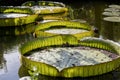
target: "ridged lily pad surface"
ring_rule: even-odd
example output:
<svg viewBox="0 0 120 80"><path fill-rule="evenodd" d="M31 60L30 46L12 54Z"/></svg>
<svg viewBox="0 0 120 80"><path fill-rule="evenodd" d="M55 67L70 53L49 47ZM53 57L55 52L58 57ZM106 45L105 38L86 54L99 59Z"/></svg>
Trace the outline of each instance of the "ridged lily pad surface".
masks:
<svg viewBox="0 0 120 80"><path fill-rule="evenodd" d="M49 1L36 1L38 2L32 1L28 1L24 3L23 2L22 6L37 6L35 5L44 6L53 6L66 7L64 6L66 5L61 2Z"/></svg>
<svg viewBox="0 0 120 80"><path fill-rule="evenodd" d="M1 14L0 15L0 25L1 27L8 26L18 26L31 23L35 22L38 18L39 18L37 14L33 14L33 12L29 7L19 6L1 6L0 9Z"/></svg>
<svg viewBox="0 0 120 80"><path fill-rule="evenodd" d="M31 23L35 22L38 18L38 15L34 15L22 14L8 13L10 14L0 14L0 25L1 27L10 26L18 26Z"/></svg>
<svg viewBox="0 0 120 80"><path fill-rule="evenodd" d="M35 29L35 33L34 33L36 37L46 37L56 35L61 34L65 35L63 34L69 34L73 35L79 39L84 37L87 36L93 36L94 35L94 31L93 31L91 26L86 23L82 23L75 21L52 21L48 22L42 23L38 25L37 25Z"/></svg>
<svg viewBox="0 0 120 80"><path fill-rule="evenodd" d="M28 1L24 3L23 2L22 6L30 6L30 7L33 11L35 14L49 14L58 13L62 13L68 11L68 10L63 3L59 2L47 1L38 1L36 2L32 1Z"/></svg>
<svg viewBox="0 0 120 80"><path fill-rule="evenodd" d="M67 8L66 7L54 6L44 6L46 5L42 6L37 5L33 6L29 7L31 6L1 6L0 9L1 14L2 12L0 19L0 26L18 26L30 23L35 22L38 18L43 17L43 19L52 19L50 18L58 19L62 19L63 16L67 16L66 15ZM15 17L9 17L7 16L7 18L3 15L11 15L12 16L12 15ZM23 14L27 14L25 15L30 14L27 16L19 16ZM18 15L18 16L12 14L16 14L14 13L18 14ZM55 16L51 14L54 14L55 12ZM57 14L60 13L59 15ZM43 15L38 15L41 14ZM42 1L41 3L43 3ZM17 13L21 13L19 14ZM39 2L40 4L40 1ZM32 6L32 3L31 4ZM46 14L48 15L45 15Z"/></svg>
<svg viewBox="0 0 120 80"><path fill-rule="evenodd" d="M34 6L30 8L35 11L33 12L36 14L49 14L58 13L62 13L67 11L67 8L63 7L64 8L60 7L48 6Z"/></svg>
<svg viewBox="0 0 120 80"><path fill-rule="evenodd" d="M33 14L33 12L29 7L23 6L0 6L0 12L3 13L20 13L29 14Z"/></svg>
<svg viewBox="0 0 120 80"><path fill-rule="evenodd" d="M114 70L120 66L120 56L119 58L120 52L120 46L118 43L108 40L101 39L95 38L89 37L91 38L87 38L81 39L79 42L77 38L71 35L58 35L56 36L49 37L43 38L38 38L34 40L28 42L24 44L20 47L20 52L22 56L21 55L22 60L22 64L28 69L34 71L36 71L39 75L39 73L43 75L54 76L71 77L85 77L99 75L109 72ZM66 67L65 67L61 69L57 69L59 68L53 65L54 63L57 64L59 63L59 61L55 61L55 59L58 60L57 56L60 57L59 53L60 54L62 55L62 52L64 52L64 55L67 55L63 57L61 56L62 60L64 60L61 64L65 64L65 61L67 64L71 62L72 63L70 60L68 60L68 55L70 56L71 54L78 57L81 55L77 56L77 54L71 52L70 54L69 51L71 50L73 50L69 48L73 48L75 50L80 47L81 45L81 50L83 50L82 53L81 51L75 52L79 54L79 52L84 54L81 54L82 56L86 54L88 50L88 54L90 54L88 57L90 57L90 55L93 57L91 54L92 54L99 57L96 59L105 60L105 59L101 59L99 58L104 58L102 57L98 56L100 55L105 57L106 56L107 61L103 62L100 62L96 64L88 64L86 63L82 65L74 65L76 64ZM42 51L43 51L43 56L41 52L37 57L39 56L44 58L43 61L39 61L33 60L31 56L29 55L37 54L36 51ZM45 57L44 54L50 54L51 50L52 49L53 49L52 51L58 51L54 49L60 49L58 48L63 49L63 48L66 50L61 51L56 52L58 53L52 53L52 57L47 57L47 55ZM89 51L94 49L91 48L93 48L96 50L95 53ZM53 56L54 61L53 59L51 62L49 62ZM42 62L46 60L48 60L48 63L44 62ZM83 61L78 60L76 60L80 63ZM65 49L65 47L70 49L70 50ZM103 51L102 53L98 51ZM34 57L33 56L34 60L36 57ZM66 62L67 59L69 62ZM53 64L49 64L52 63L53 61ZM74 61L74 60L75 59L71 60ZM97 50L97 55L96 53ZM84 57L83 57L82 58L86 58ZM92 57L91 60L93 59ZM82 60L84 61L85 59ZM39 58L41 59L43 58ZM64 65L60 65L62 66ZM103 53L105 54L102 54Z"/></svg>

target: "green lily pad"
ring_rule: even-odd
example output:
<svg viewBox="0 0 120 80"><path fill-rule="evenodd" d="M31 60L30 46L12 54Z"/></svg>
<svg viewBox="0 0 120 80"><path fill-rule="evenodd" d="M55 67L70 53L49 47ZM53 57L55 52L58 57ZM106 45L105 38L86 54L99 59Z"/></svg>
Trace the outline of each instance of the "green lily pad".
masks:
<svg viewBox="0 0 120 80"><path fill-rule="evenodd" d="M49 37L43 38L38 38L32 41L28 42L24 44L20 47L20 51L21 55L22 63L26 68L34 71L34 70L43 75L53 76L70 77L86 77L99 75L110 72L114 70L120 66L120 57L117 58L112 60L113 61L109 61L93 65L84 65L65 68L60 71L55 67L53 66L42 62L34 61L26 57L26 56L31 54L31 51L40 50L46 49L46 47L54 47L52 46L58 47L62 47L63 43L65 47L66 46L72 46L70 45L78 46L82 46L87 47L85 46L97 48L109 51L115 53L116 55L120 55L120 45L118 43L108 40L101 39L95 38L85 38L80 40L80 42L78 42L77 38L73 37L75 36L68 35L70 36L66 35L58 35L56 36Z"/></svg>
<svg viewBox="0 0 120 80"><path fill-rule="evenodd" d="M106 79L112 80L114 77L112 73L112 72L108 73L102 75L90 77L83 78L81 77L68 78L60 77L56 77L48 76L40 74L36 77L40 80L82 80L80 79L86 80L84 79L91 80L108 80ZM19 70L19 74L20 78L23 77L25 77L30 76L28 72L30 71L25 67L22 65ZM119 76L119 75L118 74L118 76Z"/></svg>
<svg viewBox="0 0 120 80"><path fill-rule="evenodd" d="M119 12L120 10L120 9L116 8L105 8L104 11L108 11L112 12L110 11L115 12Z"/></svg>
<svg viewBox="0 0 120 80"><path fill-rule="evenodd" d="M119 17L120 15L120 13L118 12L114 12L116 11L112 12L103 12L102 15L110 17L111 16L112 16L115 17L113 16Z"/></svg>
<svg viewBox="0 0 120 80"><path fill-rule="evenodd" d="M112 4L108 6L111 8L116 8L120 9L120 5Z"/></svg>
<svg viewBox="0 0 120 80"><path fill-rule="evenodd" d="M54 31L53 31L54 33L51 32L47 32L47 30L56 30L58 29L59 32L59 29L64 29L62 30L65 31L64 33L63 31L63 35L65 34L69 34L67 29L66 32L65 29L65 28L68 29L73 29L72 33L74 31L75 32L79 30L79 32L78 33L70 34L78 38L79 39L80 39L86 36L86 37L89 36L94 36L94 31L93 31L91 26L86 23L82 23L75 21L52 21L48 22L42 23L36 26L35 31L34 33L36 37L46 37L55 35L62 34L58 32L59 33L55 33L56 32ZM73 30L77 29L76 30L76 31Z"/></svg>
<svg viewBox="0 0 120 80"><path fill-rule="evenodd" d="M24 17L10 18L0 18L0 25L1 27L10 26L18 26L31 23L35 22L38 18L38 15L29 15Z"/></svg>
<svg viewBox="0 0 120 80"><path fill-rule="evenodd" d="M29 14L33 14L33 12L29 7L21 6L0 6L0 12L3 13L18 13Z"/></svg>
<svg viewBox="0 0 120 80"><path fill-rule="evenodd" d="M118 22L119 24L120 20L120 17L107 17L103 18L103 20L111 22Z"/></svg>

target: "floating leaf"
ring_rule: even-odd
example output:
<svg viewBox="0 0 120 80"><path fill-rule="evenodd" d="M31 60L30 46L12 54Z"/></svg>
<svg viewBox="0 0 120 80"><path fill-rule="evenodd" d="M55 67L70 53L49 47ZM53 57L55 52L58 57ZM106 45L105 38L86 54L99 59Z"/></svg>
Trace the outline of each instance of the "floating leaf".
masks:
<svg viewBox="0 0 120 80"><path fill-rule="evenodd" d="M37 13L36 15L30 15L22 17L10 18L0 18L0 26L4 27L5 26L18 26L31 23L35 22L38 18L38 17Z"/></svg>
<svg viewBox="0 0 120 80"><path fill-rule="evenodd" d="M54 76L71 77L84 77L100 75L106 73L107 73L114 70L120 66L120 57L118 57L118 58L111 61L106 62L98 64L92 65L88 65L72 67L65 68L61 71L58 71L58 69L50 65L40 62L33 61L25 57L25 55L31 51L36 49L39 48L47 47L56 45L57 46L62 45L64 43L69 43L67 44L72 45L81 46L79 45L93 47L101 49L103 49L113 52L115 52L118 56L120 53L120 45L114 42L107 40L100 39L96 38L87 38L81 39L79 43L78 42L78 41L74 36L70 35L57 35L55 36L43 38L38 38L32 41L30 41L26 43L20 47L20 51L22 56L21 55L22 60L22 64L27 68L31 70L33 70L34 67L36 67L36 69L39 73L45 75ZM119 50L115 50L118 49L119 49ZM45 41L45 45L44 43ZM116 46L118 47L115 47Z"/></svg>

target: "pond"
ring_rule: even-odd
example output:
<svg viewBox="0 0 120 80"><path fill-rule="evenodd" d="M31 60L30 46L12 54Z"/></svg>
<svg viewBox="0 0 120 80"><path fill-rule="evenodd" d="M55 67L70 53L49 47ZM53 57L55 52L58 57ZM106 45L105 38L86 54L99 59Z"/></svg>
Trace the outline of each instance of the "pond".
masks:
<svg viewBox="0 0 120 80"><path fill-rule="evenodd" d="M9 27L0 27L0 80L19 80L19 74L18 74L20 66L21 66L20 59L19 48L21 44L30 40L34 39L33 35L34 27L36 24L32 23L34 24L30 24L22 26L14 27L15 26ZM82 2L77 2L69 3L67 4L71 10L71 11L70 15L69 15L71 19L79 20L80 21L84 21L95 27L96 37L107 39L109 39L117 42L120 43L120 22L113 22L105 21L103 20L104 16L101 14L105 11L103 10L108 7L111 3L107 2L91 2L89 1L88 3ZM112 72L98 76L86 78L80 78L66 79L60 78L60 80L62 79L65 80L120 80L120 69L119 69ZM56 78L48 77L50 76L45 76L41 75L41 80L57 80ZM115 4L117 3L113 3L111 4Z"/></svg>

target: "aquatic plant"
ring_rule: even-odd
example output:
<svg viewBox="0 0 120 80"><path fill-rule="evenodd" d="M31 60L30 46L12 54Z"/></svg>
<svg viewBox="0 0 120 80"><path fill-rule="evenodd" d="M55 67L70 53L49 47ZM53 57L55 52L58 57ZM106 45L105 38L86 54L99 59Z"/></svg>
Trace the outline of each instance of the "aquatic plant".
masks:
<svg viewBox="0 0 120 80"><path fill-rule="evenodd" d="M89 65L79 66L64 68L64 69L60 71L56 68L51 65L45 63L34 61L33 61L30 59L26 58L26 56L31 54L30 52L38 49L40 50L48 48L46 47L51 47L55 46L58 47L56 46L62 47L63 44L67 46L72 46L70 45L78 46L82 46L87 47L85 46L92 47L100 49L108 50L108 51L116 53L118 56L120 53L120 45L115 42L107 40L107 41L102 39L94 38L87 38L81 39L79 42L76 38L76 37L69 35L70 36L64 35L58 35L56 36L49 37L43 38L38 38L32 41L30 41L24 44L20 47L20 51L21 55L22 63L27 69L33 70L34 67L36 67L38 72L39 73L43 75L55 76L68 77L85 77L99 75L109 72L114 70L120 66L120 57L118 57L118 58L111 61L106 62L93 65Z"/></svg>
<svg viewBox="0 0 120 80"><path fill-rule="evenodd" d="M21 4L23 5L20 6L31 6L29 7L34 6L36 5L36 2L34 1L27 1Z"/></svg>
<svg viewBox="0 0 120 80"><path fill-rule="evenodd" d="M83 23L75 21L49 21L51 22L42 23L36 26L34 34L34 36L39 37L46 37L50 36L57 35L56 33L44 32L47 30L61 28L65 29L63 28L73 29L77 29L83 31L81 30L85 30L87 31L77 33L75 34L70 34L73 35L79 39L80 39L87 36L93 36L94 35L94 31L93 31L91 26L88 24L87 23Z"/></svg>
<svg viewBox="0 0 120 80"><path fill-rule="evenodd" d="M18 26L26 24L32 23L38 20L38 15L36 14L37 15L33 14L35 15L30 15L21 17L9 18L0 18L0 25L1 27L10 26Z"/></svg>
<svg viewBox="0 0 120 80"><path fill-rule="evenodd" d="M57 6L62 7L66 7L64 6L66 5L61 2L57 2L53 1L55 2L51 1L36 1L38 2L32 1L27 1L23 3L22 6L37 6L35 5L42 6L55 6L59 7Z"/></svg>
<svg viewBox="0 0 120 80"><path fill-rule="evenodd" d="M114 22L119 23L120 21L120 17L114 16L110 17L104 17L103 20L106 21L110 22L113 23L111 22L116 23Z"/></svg>
<svg viewBox="0 0 120 80"><path fill-rule="evenodd" d="M29 7L17 6L0 6L0 12L3 13L20 13L29 14L33 14L33 12Z"/></svg>

